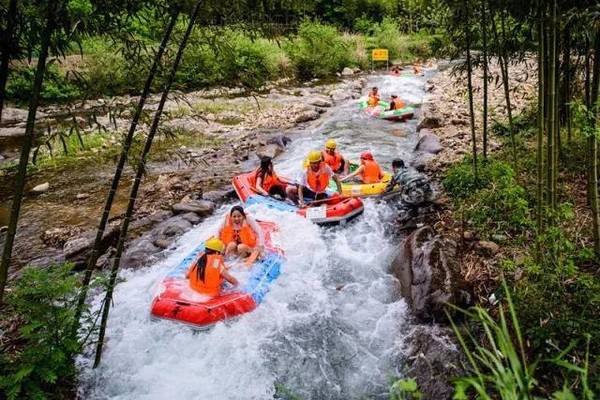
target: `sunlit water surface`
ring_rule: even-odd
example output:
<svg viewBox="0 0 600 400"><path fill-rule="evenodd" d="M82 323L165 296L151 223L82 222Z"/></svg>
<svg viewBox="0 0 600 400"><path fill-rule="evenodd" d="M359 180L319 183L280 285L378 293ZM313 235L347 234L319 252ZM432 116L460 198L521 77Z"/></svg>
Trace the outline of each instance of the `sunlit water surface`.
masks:
<svg viewBox="0 0 600 400"><path fill-rule="evenodd" d="M117 287L109 321L106 346L101 367L90 369L91 355L80 357L81 378L80 397L89 399L262 399L298 397L304 399L388 399L389 380L401 373L399 363L403 333L410 329L405 302L399 299L398 281L387 272L396 247L388 229L395 216L394 207L367 199L364 214L347 226L326 228L319 227L293 214L284 214L258 206L249 207L249 212L258 218L275 221L281 229L273 236L275 241L286 253L280 277L273 283L264 303L256 310L233 321L218 324L211 330L198 333L174 323L150 321L150 304L163 277L200 242L214 233L231 205L224 206L213 216L183 236L165 260L140 270L121 272L124 281ZM331 138L336 139L343 154L355 161L363 150L370 150L385 169L389 170L392 158L410 155L416 143L415 120L404 123L392 123L367 117L358 111L358 100L350 100L334 108L332 114L313 130L292 135L293 141L285 153L277 159L276 170L282 175L297 177L307 151L321 149L325 141ZM378 86L385 101L393 94L420 105L424 96L422 88L425 77L372 76L368 84Z"/></svg>

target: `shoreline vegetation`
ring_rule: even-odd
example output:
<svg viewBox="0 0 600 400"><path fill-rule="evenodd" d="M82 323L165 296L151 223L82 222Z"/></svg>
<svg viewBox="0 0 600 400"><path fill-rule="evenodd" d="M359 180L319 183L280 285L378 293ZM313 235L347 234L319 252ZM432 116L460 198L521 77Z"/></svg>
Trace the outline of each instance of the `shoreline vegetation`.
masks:
<svg viewBox="0 0 600 400"><path fill-rule="evenodd" d="M436 227L443 236L456 237L464 276L476 286L476 306L452 326L468 360L468 375L455 380L453 398L592 400L600 394L600 220L598 203L597 124L600 81L600 36L594 28L598 22L590 4L537 3L524 11L521 3L461 2L415 2L414 8L389 7L391 2L372 1L362 9L351 0L339 9L314 2L311 16L320 15L326 22L309 18L295 2L289 13L292 23L277 25L289 28L270 32L265 18L244 9L220 10L217 2L198 21L168 90L190 91L217 86L241 87L249 92L258 91L269 81L286 78L302 81L333 76L346 68L370 69L369 49L387 48L393 61L410 63L432 57L464 57L456 69L459 99L445 99L456 108L435 109L422 116L422 127L442 137L456 133L462 144L459 148L445 148L458 156L437 168L435 174L442 182L447 200ZM1 86L3 107L7 101L37 109L40 104L64 105L107 96L159 94L170 81L170 70L188 22L189 4L177 2L170 7L134 2L125 10L120 2L100 11L91 0L72 0L63 10L56 0L37 5L10 1L2 10L4 40L0 41L6 78ZM80 282L69 264L44 269L28 268L4 289L10 256L3 259L0 329L0 394L9 399L43 398L76 399L77 372L74 359L96 337L96 319L82 304L91 279ZM391 400L424 398L417 378L406 377L390 385ZM517 112L514 106L519 87L537 79L538 96ZM533 54L537 59L525 79L512 73L516 63ZM491 85L505 95L502 113L486 104ZM161 42L171 16L174 39L157 60ZM97 290L112 290L112 284L104 274L91 282ZM227 12L251 15L257 19L226 22ZM24 184L29 154L18 168ZM117 22L112 10L136 17ZM156 77L143 89L155 59ZM488 76L492 60L499 65L499 72ZM9 47L11 37L19 42L18 51ZM20 203L23 187L13 195ZM78 43L67 32L81 35ZM262 30L245 29L262 23ZM10 21L23 23L17 30ZM4 245L12 247L3 232Z"/></svg>

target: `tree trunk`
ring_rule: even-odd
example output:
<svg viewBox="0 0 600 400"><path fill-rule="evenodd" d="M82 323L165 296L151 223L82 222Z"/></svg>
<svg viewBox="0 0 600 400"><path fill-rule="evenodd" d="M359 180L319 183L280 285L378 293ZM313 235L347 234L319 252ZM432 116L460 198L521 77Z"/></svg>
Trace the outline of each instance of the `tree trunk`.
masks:
<svg viewBox="0 0 600 400"><path fill-rule="evenodd" d="M545 112L544 108L545 100L545 66L546 50L544 45L545 37L545 30L544 23L545 13L541 10L542 14L539 23L538 63L538 122L537 145L537 193L536 206L537 210L536 221L537 234L536 243L536 261L541 264L542 260L541 237L543 233L544 210L543 193L543 186L544 178L543 174L544 166L544 157L543 152L544 138Z"/></svg>
<svg viewBox="0 0 600 400"><path fill-rule="evenodd" d="M27 121L25 134L20 156L19 167L16 178L9 223L2 255L2 260L0 266L0 305L2 302L3 296L15 238L22 199L26 181L27 169L29 161L29 154L33 143L35 122L39 99L40 92L42 87L50 43L52 35L55 29L55 12L56 0L50 0L47 5L46 12L46 24L41 35L41 43L32 92L29 104Z"/></svg>
<svg viewBox="0 0 600 400"><path fill-rule="evenodd" d="M472 61L470 52L471 50L471 27L469 23L465 23L466 45L467 49L466 57L467 67L469 111L470 115L471 138L472 142L473 164L473 168L474 178L476 182L478 181L477 160L477 144L475 130L475 118L473 100L472 70ZM469 1L465 1L464 3L466 17L468 18L469 14Z"/></svg>
<svg viewBox="0 0 600 400"><path fill-rule="evenodd" d="M106 201L101 219L97 229L93 250L87 261L86 271L84 276L75 319L75 324L78 324L87 295L88 288L97 260L100 255L100 251L102 240L122 174L139 120L153 81L179 15L179 9L174 7L171 14L171 19L164 33L162 41L154 58L153 63L150 69L141 95L136 108L128 133L125 139L123 147L109 191Z"/></svg>
<svg viewBox="0 0 600 400"><path fill-rule="evenodd" d="M14 34L17 10L17 0L10 0L7 16L7 26L1 41L1 55L2 53L0 64L0 123L2 120L2 113L6 94L5 90L9 72L9 64L11 56L13 52Z"/></svg>
<svg viewBox="0 0 600 400"><path fill-rule="evenodd" d="M590 115L591 116L590 125L591 131L588 140L590 159L591 161L588 173L589 179L589 187L591 190L591 202L593 229L593 234L594 246L596 257L600 257L600 220L599 211L598 188L598 150L596 134L598 114L598 104L600 89L600 60L598 56L600 53L600 30L595 34L594 54L593 75L591 93L591 101L592 107Z"/></svg>
<svg viewBox="0 0 600 400"><path fill-rule="evenodd" d="M547 156L548 162L547 175L548 197L548 205L551 212L551 224L554 225L554 220L553 211L555 210L556 200L555 184L556 178L555 154L556 138L555 132L556 104L556 48L555 21L553 18L548 31L548 49L549 53L548 64L548 107L547 111L548 115L548 148Z"/></svg>
<svg viewBox="0 0 600 400"><path fill-rule="evenodd" d="M482 130L483 138L483 157L485 161L487 161L488 141L487 133L488 119L488 57L487 53L488 49L487 37L486 4L486 0L482 0L481 4L482 22L481 26L482 32L483 50L482 48L483 64L483 126Z"/></svg>
<svg viewBox="0 0 600 400"><path fill-rule="evenodd" d="M102 315L96 352L95 356L94 367L98 366L101 360L102 350L106 328L112 297L120 263L121 256L123 252L130 220L133 213L141 180L146 168L146 159L152 145L153 139L157 131L163 109L173 82L186 46L195 24L196 19L201 7L201 1L198 1L192 14L185 33L180 45L168 78L164 85L162 95L157 109L155 113L152 125L147 137L144 148L140 157L134 182L131 191L127 209L121 228L114 261L109 281L106 295L103 302Z"/></svg>

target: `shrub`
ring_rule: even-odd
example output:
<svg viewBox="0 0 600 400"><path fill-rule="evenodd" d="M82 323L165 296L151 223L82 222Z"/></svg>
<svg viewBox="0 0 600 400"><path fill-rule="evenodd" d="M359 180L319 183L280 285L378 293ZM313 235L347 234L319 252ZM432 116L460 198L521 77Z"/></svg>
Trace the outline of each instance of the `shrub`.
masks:
<svg viewBox="0 0 600 400"><path fill-rule="evenodd" d="M289 56L296 71L297 76L301 79L307 79L315 77L324 77L340 70L344 67L354 64L352 57L352 52L349 44L344 41L335 27L305 20L300 26L298 34L296 37L288 41L284 47Z"/></svg>
<svg viewBox="0 0 600 400"><path fill-rule="evenodd" d="M80 352L84 340L73 331L79 281L76 276L71 274L72 264L52 265L46 270L30 267L24 269L21 278L13 282L14 288L7 293L6 303L10 312L3 314L2 318L10 318L18 322L18 334L19 344L18 349L3 349L0 353L0 389L4 390L7 399L40 399L55 398L61 393L72 388L76 372L74 357Z"/></svg>
<svg viewBox="0 0 600 400"><path fill-rule="evenodd" d="M46 70L44 80L40 94L40 101L43 103L62 103L70 101L81 96L81 91L73 81L67 77L66 73L60 70L56 64L49 64ZM6 95L8 99L21 103L27 103L31 96L35 75L36 66L28 66L14 69L9 76L6 88Z"/></svg>

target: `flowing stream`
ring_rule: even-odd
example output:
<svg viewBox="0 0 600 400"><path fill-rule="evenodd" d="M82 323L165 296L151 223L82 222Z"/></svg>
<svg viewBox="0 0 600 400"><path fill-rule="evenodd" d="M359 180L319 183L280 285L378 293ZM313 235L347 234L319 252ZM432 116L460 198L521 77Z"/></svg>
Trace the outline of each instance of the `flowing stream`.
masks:
<svg viewBox="0 0 600 400"><path fill-rule="evenodd" d="M160 281L173 266L202 240L214 233L231 205L224 206L208 219L182 237L165 260L140 270L121 272L122 283L117 286L109 320L104 356L100 367L91 370L91 355L81 356L81 398L92 399L259 399L281 398L322 399L388 399L390 379L401 375L403 335L410 327L406 303L399 298L399 284L388 270L396 246L389 232L396 213L392 205L366 199L364 214L346 226L325 228L319 227L296 215L279 213L260 206L249 207L249 212L261 219L276 221L280 228L273 239L286 252L281 274L258 309L235 320L217 324L213 329L199 333L171 322L151 322L149 315L150 304ZM349 100L337 106L317 128L292 135L293 142L275 164L278 174L296 177L301 172L301 163L308 151L322 148L326 140L332 138L338 141L338 148L346 157L356 161L363 150L371 150L384 169L389 171L392 158L410 155L416 143L416 118L406 123L393 123L368 117L358 111L358 100ZM387 75L370 77L369 86L377 85L384 101L394 92L408 102L419 104L424 100L424 77L395 77Z"/></svg>

